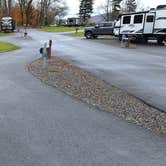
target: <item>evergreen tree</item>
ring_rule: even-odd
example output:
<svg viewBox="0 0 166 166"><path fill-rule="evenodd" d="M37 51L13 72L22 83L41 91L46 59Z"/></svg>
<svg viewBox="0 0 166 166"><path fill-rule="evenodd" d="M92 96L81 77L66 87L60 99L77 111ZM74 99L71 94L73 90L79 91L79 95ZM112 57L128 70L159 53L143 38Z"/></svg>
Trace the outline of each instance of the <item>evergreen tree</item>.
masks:
<svg viewBox="0 0 166 166"><path fill-rule="evenodd" d="M120 4L122 0L112 0L112 7L111 20L113 20L117 19L118 15L119 17L121 7Z"/></svg>
<svg viewBox="0 0 166 166"><path fill-rule="evenodd" d="M120 8L120 4L122 0L112 0L112 5L113 11L119 11L121 7Z"/></svg>
<svg viewBox="0 0 166 166"><path fill-rule="evenodd" d="M126 2L127 7L127 11L130 12L135 12L137 7L137 5L136 0L127 0L127 4Z"/></svg>
<svg viewBox="0 0 166 166"><path fill-rule="evenodd" d="M90 19L91 14L93 11L93 0L81 0L80 3L80 11L79 12L81 20L82 18L82 20L84 24L89 17Z"/></svg>

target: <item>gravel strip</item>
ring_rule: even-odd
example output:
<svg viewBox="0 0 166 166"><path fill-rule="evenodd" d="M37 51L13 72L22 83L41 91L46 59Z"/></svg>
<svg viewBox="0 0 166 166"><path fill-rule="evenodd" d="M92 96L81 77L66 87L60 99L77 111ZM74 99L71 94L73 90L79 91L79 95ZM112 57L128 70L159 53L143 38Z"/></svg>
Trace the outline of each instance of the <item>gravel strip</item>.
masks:
<svg viewBox="0 0 166 166"><path fill-rule="evenodd" d="M94 75L81 69L70 63L65 60L61 59L57 57L53 57L52 59L47 61L47 67L43 69L43 61L40 59L35 61L28 66L29 71L35 76L43 81L48 84L58 88L66 93L75 97L102 110L109 111L122 118L128 121L139 125L156 132L157 133L166 136L166 113L160 111L146 104L142 101L132 96L126 92L122 90L110 85L104 81L100 80Z"/></svg>

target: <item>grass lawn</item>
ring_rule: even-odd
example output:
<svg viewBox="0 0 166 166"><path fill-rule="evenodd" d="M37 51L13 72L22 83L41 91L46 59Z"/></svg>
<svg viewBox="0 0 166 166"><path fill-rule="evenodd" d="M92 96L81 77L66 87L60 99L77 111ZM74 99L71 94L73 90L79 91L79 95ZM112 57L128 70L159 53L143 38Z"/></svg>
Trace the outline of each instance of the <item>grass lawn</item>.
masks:
<svg viewBox="0 0 166 166"><path fill-rule="evenodd" d="M68 36L79 37L84 37L84 32L79 32L77 33L73 33L67 34Z"/></svg>
<svg viewBox="0 0 166 166"><path fill-rule="evenodd" d="M99 34L98 39L116 39L116 37L111 35L100 35ZM77 37L84 37L84 32L79 32L77 33L73 33L67 34L68 36Z"/></svg>
<svg viewBox="0 0 166 166"><path fill-rule="evenodd" d="M11 36L13 34L9 33L0 33L0 37Z"/></svg>
<svg viewBox="0 0 166 166"><path fill-rule="evenodd" d="M60 27L56 26L58 27L42 27L41 30L47 32L66 32L75 31L76 29L76 27L70 27L58 26ZM85 29L85 27L78 27L79 30L81 30Z"/></svg>
<svg viewBox="0 0 166 166"><path fill-rule="evenodd" d="M14 50L21 48L19 47L9 43L1 42L0 43L0 53L6 52Z"/></svg>

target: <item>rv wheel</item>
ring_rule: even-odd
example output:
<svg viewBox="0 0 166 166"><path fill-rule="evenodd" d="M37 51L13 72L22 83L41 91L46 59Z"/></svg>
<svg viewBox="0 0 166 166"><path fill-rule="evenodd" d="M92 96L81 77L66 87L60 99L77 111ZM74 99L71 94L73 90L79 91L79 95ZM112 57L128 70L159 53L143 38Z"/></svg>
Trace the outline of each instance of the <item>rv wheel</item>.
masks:
<svg viewBox="0 0 166 166"><path fill-rule="evenodd" d="M148 38L147 37L143 37L143 39L142 40L144 44L148 43Z"/></svg>
<svg viewBox="0 0 166 166"><path fill-rule="evenodd" d="M157 41L157 42L160 46L163 42L163 38L158 38Z"/></svg>
<svg viewBox="0 0 166 166"><path fill-rule="evenodd" d="M122 39L122 35L119 35L118 38L119 41L123 40Z"/></svg>

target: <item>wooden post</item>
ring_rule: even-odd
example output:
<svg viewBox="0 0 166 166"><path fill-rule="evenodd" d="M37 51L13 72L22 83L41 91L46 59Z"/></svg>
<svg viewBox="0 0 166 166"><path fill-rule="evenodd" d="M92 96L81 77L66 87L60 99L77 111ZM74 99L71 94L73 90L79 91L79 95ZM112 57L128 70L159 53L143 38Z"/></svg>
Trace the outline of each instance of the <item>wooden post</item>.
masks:
<svg viewBox="0 0 166 166"><path fill-rule="evenodd" d="M166 46L166 41L164 41L164 46Z"/></svg>
<svg viewBox="0 0 166 166"><path fill-rule="evenodd" d="M52 45L52 40L49 40L48 55L48 59L51 59L51 55Z"/></svg>

